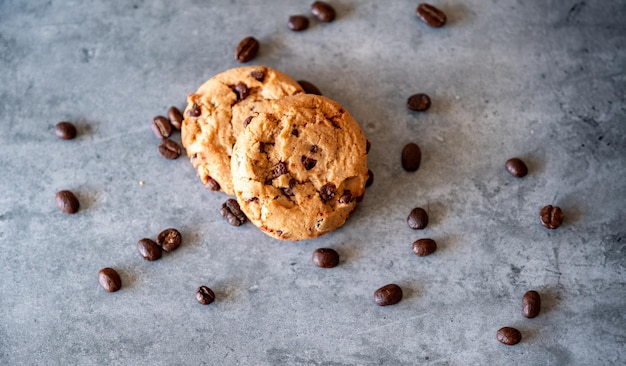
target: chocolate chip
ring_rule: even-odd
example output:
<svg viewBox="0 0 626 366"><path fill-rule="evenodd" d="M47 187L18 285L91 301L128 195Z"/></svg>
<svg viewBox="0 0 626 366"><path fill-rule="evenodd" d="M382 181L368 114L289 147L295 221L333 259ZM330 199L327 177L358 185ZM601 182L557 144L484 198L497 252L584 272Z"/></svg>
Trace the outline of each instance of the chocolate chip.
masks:
<svg viewBox="0 0 626 366"><path fill-rule="evenodd" d="M243 122L243 127L246 128L249 124L253 118L255 116L250 116L246 118Z"/></svg>
<svg viewBox="0 0 626 366"><path fill-rule="evenodd" d="M114 269L106 267L100 270L98 274L98 279L100 284L106 291L110 292L114 292L118 291L121 287L122 283L119 274Z"/></svg>
<svg viewBox="0 0 626 366"><path fill-rule="evenodd" d="M248 36L240 41L236 49L235 54L235 59L241 63L245 63L252 60L257 54L260 46L258 41L254 37Z"/></svg>
<svg viewBox="0 0 626 366"><path fill-rule="evenodd" d="M207 305L212 303L215 299L215 295L213 291L209 288L206 286L201 286L197 288L195 296L197 301L201 304L203 305Z"/></svg>
<svg viewBox="0 0 626 366"><path fill-rule="evenodd" d="M293 31L301 31L307 29L309 25L309 20L307 17L300 15L294 15L289 17L288 24L289 29Z"/></svg>
<svg viewBox="0 0 626 366"><path fill-rule="evenodd" d="M294 188L297 182L295 178L291 178L289 181L289 187L290 189Z"/></svg>
<svg viewBox="0 0 626 366"><path fill-rule="evenodd" d="M343 194L341 195L339 199L339 203L344 204L349 204L352 200L352 195L350 191L351 190L344 190Z"/></svg>
<svg viewBox="0 0 626 366"><path fill-rule="evenodd" d="M176 229L172 228L169 228L164 230L158 235L157 240L157 244L162 247L164 251L170 252L176 249L181 245L182 241L182 236L180 232Z"/></svg>
<svg viewBox="0 0 626 366"><path fill-rule="evenodd" d="M181 152L181 148L179 144L173 140L167 139L163 139L159 145L158 150L161 156L167 159L172 160L176 159L180 156Z"/></svg>
<svg viewBox="0 0 626 366"><path fill-rule="evenodd" d="M172 127L169 120L163 116L157 116L153 118L151 126L152 130L154 134L157 138L161 139L169 137L172 133Z"/></svg>
<svg viewBox="0 0 626 366"><path fill-rule="evenodd" d="M63 190L56 193L55 198L55 202L57 207L62 211L69 214L73 214L77 212L79 208L79 202L76 196L70 191L66 190Z"/></svg>
<svg viewBox="0 0 626 366"><path fill-rule="evenodd" d="M171 106L168 111L168 115L172 126L173 127L178 130L180 130L182 126L183 120L184 119L182 114L178 108L174 106Z"/></svg>
<svg viewBox="0 0 626 366"><path fill-rule="evenodd" d="M58 138L66 140L69 140L75 138L77 132L76 128L72 123L68 122L60 122L55 125L55 134Z"/></svg>
<svg viewBox="0 0 626 366"><path fill-rule="evenodd" d="M232 199L228 199L227 201L223 203L220 213L223 218L232 226L239 226L245 222L246 218L245 214L241 211L240 207L236 200Z"/></svg>
<svg viewBox="0 0 626 366"><path fill-rule="evenodd" d="M420 230L425 228L428 224L428 216L425 210L419 207L415 207L417 208L412 209L410 213L407 218L407 223L410 228L416 230Z"/></svg>
<svg viewBox="0 0 626 366"><path fill-rule="evenodd" d="M191 108L187 111L187 115L193 117L197 117L201 115L201 109L199 105L195 103L194 103Z"/></svg>
<svg viewBox="0 0 626 366"><path fill-rule="evenodd" d="M285 195L288 196L294 196L293 190L290 188L283 188L282 190Z"/></svg>
<svg viewBox="0 0 626 366"><path fill-rule="evenodd" d="M415 241L412 245L412 250L414 254L421 257L429 255L435 252L437 248L436 242L434 240L427 238L423 238L425 239L420 239Z"/></svg>
<svg viewBox="0 0 626 366"><path fill-rule="evenodd" d="M250 76L258 81L263 82L264 78L265 78L265 74L263 70L255 70L251 72Z"/></svg>
<svg viewBox="0 0 626 366"><path fill-rule="evenodd" d="M310 149L310 152L313 153L317 153L318 149L318 146L316 145L312 145Z"/></svg>
<svg viewBox="0 0 626 366"><path fill-rule="evenodd" d="M368 187L372 185L374 180L374 175L372 171L368 169L368 177L366 181L365 187Z"/></svg>
<svg viewBox="0 0 626 366"><path fill-rule="evenodd" d="M555 229L559 227L562 223L564 215L561 209L557 206L547 205L540 210L540 218L541 224L545 227L549 229Z"/></svg>
<svg viewBox="0 0 626 366"><path fill-rule="evenodd" d="M323 202L326 202L330 200L335 196L336 190L336 186L332 183L327 183L320 188L320 196Z"/></svg>
<svg viewBox="0 0 626 366"><path fill-rule="evenodd" d="M312 83L305 80L301 80L297 81L305 92L306 94L321 95L322 95L321 91L313 84Z"/></svg>
<svg viewBox="0 0 626 366"><path fill-rule="evenodd" d="M408 98L407 103L407 107L412 110L417 111L426 111L431 105L431 101L430 97L426 94L422 93L418 93L413 95Z"/></svg>
<svg viewBox="0 0 626 366"><path fill-rule="evenodd" d="M496 336L498 341L506 345L513 345L517 344L521 341L522 337L520 331L514 328L510 327L503 327L498 330Z"/></svg>
<svg viewBox="0 0 626 366"><path fill-rule="evenodd" d="M520 178L526 176L528 172L528 169L526 165L521 159L517 158L512 158L508 160L507 160L505 164L505 168L512 176Z"/></svg>
<svg viewBox="0 0 626 366"><path fill-rule="evenodd" d="M312 259L313 263L317 266L323 268L332 268L337 266L339 262L339 257L338 253L334 250L330 248L318 248L313 252Z"/></svg>
<svg viewBox="0 0 626 366"><path fill-rule="evenodd" d="M420 166L421 160L421 151L418 145L414 143L408 143L403 149L401 159L402 165L405 170L411 172L418 170Z"/></svg>
<svg viewBox="0 0 626 366"><path fill-rule="evenodd" d="M276 178L288 173L287 167L285 163L283 162L279 162L279 163L275 165L272 171L272 177L275 178Z"/></svg>
<svg viewBox="0 0 626 366"><path fill-rule="evenodd" d="M265 153L265 143L263 142L259 142L259 152L261 153Z"/></svg>
<svg viewBox="0 0 626 366"><path fill-rule="evenodd" d="M204 185L204 186L207 190L214 191L218 191L220 190L220 186L218 182L211 177L209 176L207 177L207 181Z"/></svg>
<svg viewBox="0 0 626 366"><path fill-rule="evenodd" d="M376 303L380 306L385 306L397 304L401 300L403 295L402 290L398 285L394 284L389 284L377 289L374 293L374 299Z"/></svg>
<svg viewBox="0 0 626 366"><path fill-rule="evenodd" d="M137 250L143 259L150 261L154 261L160 259L162 256L162 249L157 243L150 239L145 238L138 241L136 245Z"/></svg>
<svg viewBox="0 0 626 366"><path fill-rule="evenodd" d="M334 20L336 15L334 8L329 4L325 2L321 1L315 1L311 7L311 12L319 21L324 22L330 22Z"/></svg>
<svg viewBox="0 0 626 366"><path fill-rule="evenodd" d="M291 134L295 136L295 137L299 137L299 131L297 129L293 129L291 132Z"/></svg>
<svg viewBox="0 0 626 366"><path fill-rule="evenodd" d="M426 3L421 3L417 8L416 13L419 18L425 23L430 26L436 28L441 27L445 24L447 19L446 15L442 11L435 7L431 5Z"/></svg>
<svg viewBox="0 0 626 366"><path fill-rule="evenodd" d="M541 305L541 301L539 293L536 291L529 291L524 294L522 300L522 315L527 318L533 318L539 315Z"/></svg>
<svg viewBox="0 0 626 366"><path fill-rule="evenodd" d="M315 167L317 160L315 159L313 159L303 155L301 159L302 162L306 170L310 170Z"/></svg>
<svg viewBox="0 0 626 366"><path fill-rule="evenodd" d="M234 92L235 92L237 96L237 100L242 100L246 98L249 94L249 89L246 84L240 82L237 84L232 88Z"/></svg>

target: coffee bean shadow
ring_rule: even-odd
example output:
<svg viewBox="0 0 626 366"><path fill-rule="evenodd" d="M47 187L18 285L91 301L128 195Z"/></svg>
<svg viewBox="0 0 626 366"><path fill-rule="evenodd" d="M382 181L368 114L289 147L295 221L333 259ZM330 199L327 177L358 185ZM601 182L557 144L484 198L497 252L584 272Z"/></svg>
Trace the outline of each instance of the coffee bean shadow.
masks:
<svg viewBox="0 0 626 366"><path fill-rule="evenodd" d="M339 266L344 266L350 264L357 263L361 255L362 257L360 247L358 243L348 242L350 243L340 245L332 248L336 250L339 255L340 260L339 262Z"/></svg>
<svg viewBox="0 0 626 366"><path fill-rule="evenodd" d="M122 286L120 291L123 291L132 289L140 282L140 278L136 271L136 265L123 265L116 267L112 267L117 271L120 276L121 282L122 282Z"/></svg>
<svg viewBox="0 0 626 366"><path fill-rule="evenodd" d="M463 4L459 3L454 3L456 4L439 7L446 15L447 19L444 27L451 27L459 25L469 20L469 16L470 12L467 7Z"/></svg>
<svg viewBox="0 0 626 366"><path fill-rule="evenodd" d="M354 12L355 8L354 4L343 3L338 4L334 4L332 5L336 12L336 16L335 21L340 21L344 19L350 18ZM321 24L325 24L315 19L317 18L312 17L311 26L315 26Z"/></svg>
<svg viewBox="0 0 626 366"><path fill-rule="evenodd" d="M525 155L519 157L526 165L528 169L528 176L540 175L540 174L544 173L545 169L545 165L542 159L540 159L537 155L533 154Z"/></svg>
<svg viewBox="0 0 626 366"><path fill-rule="evenodd" d="M567 226L571 226L569 225L575 224L580 221L583 216L583 211L577 205L571 204L567 204L563 205L559 204L558 205L561 209L563 213L563 220L562 227Z"/></svg>
<svg viewBox="0 0 626 366"><path fill-rule="evenodd" d="M76 196L79 202L79 212L86 212L91 210L98 206L98 205L102 200L99 194L100 190L94 187L83 186L78 189L72 191Z"/></svg>
<svg viewBox="0 0 626 366"><path fill-rule="evenodd" d="M419 296L419 291L417 290L417 286L415 282L403 281L396 283L402 290L402 298L401 302L405 301L409 301Z"/></svg>
<svg viewBox="0 0 626 366"><path fill-rule="evenodd" d="M426 229L432 229L437 227L440 223L444 222L447 214L446 207L442 203L438 202L427 202L425 209L428 215L428 225Z"/></svg>
<svg viewBox="0 0 626 366"><path fill-rule="evenodd" d="M437 256L438 255L445 255L449 252L453 251L457 251L459 240L460 242L460 235L452 235L443 233L444 234L431 237L437 244L437 250L433 255Z"/></svg>
<svg viewBox="0 0 626 366"><path fill-rule="evenodd" d="M539 293L541 301L541 305L539 315L535 318L528 320L540 319L547 314L551 312L557 308L560 301L560 293L558 289L554 288L545 288L535 290ZM520 308L521 310L521 303Z"/></svg>
<svg viewBox="0 0 626 366"><path fill-rule="evenodd" d="M73 123L76 128L77 132L77 134L75 138L78 139L89 136L93 134L93 127L91 123L84 121L78 121L80 122Z"/></svg>

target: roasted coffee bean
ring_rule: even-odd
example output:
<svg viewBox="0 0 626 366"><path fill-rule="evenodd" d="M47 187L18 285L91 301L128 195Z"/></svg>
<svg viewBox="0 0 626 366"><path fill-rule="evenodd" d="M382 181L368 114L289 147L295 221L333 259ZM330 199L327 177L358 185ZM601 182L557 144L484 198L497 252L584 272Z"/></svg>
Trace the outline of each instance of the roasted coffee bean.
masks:
<svg viewBox="0 0 626 366"><path fill-rule="evenodd" d="M196 291L196 299L200 304L205 305L211 304L215 299L215 295L213 291L209 288L206 286L200 286Z"/></svg>
<svg viewBox="0 0 626 366"><path fill-rule="evenodd" d="M239 226L245 222L246 218L245 214L241 211L240 207L236 200L232 199L228 199L227 201L222 204L222 207L220 212L222 217L232 226Z"/></svg>
<svg viewBox="0 0 626 366"><path fill-rule="evenodd" d="M62 211L69 214L73 214L77 212L79 208L79 202L76 196L70 191L66 190L63 190L56 193L55 198L55 202L57 207Z"/></svg>
<svg viewBox="0 0 626 366"><path fill-rule="evenodd" d="M415 207L417 208L412 209L410 213L407 218L407 223L410 228L416 230L421 230L425 228L428 224L428 215L425 210L419 207Z"/></svg>
<svg viewBox="0 0 626 366"><path fill-rule="evenodd" d="M168 111L168 115L172 126L173 127L178 130L180 130L182 126L183 120L184 119L182 114L178 108L174 106L171 106Z"/></svg>
<svg viewBox="0 0 626 366"><path fill-rule="evenodd" d="M301 31L307 29L309 25L309 20L307 17L300 15L294 15L289 17L288 26L292 31Z"/></svg>
<svg viewBox="0 0 626 366"><path fill-rule="evenodd" d="M307 81L303 80L299 80L298 83L302 88L305 92L307 94L322 95L321 91L313 84Z"/></svg>
<svg viewBox="0 0 626 366"><path fill-rule="evenodd" d="M541 224L545 227L549 229L555 229L559 227L562 223L564 215L561 209L557 206L547 205L541 209L540 214L540 218Z"/></svg>
<svg viewBox="0 0 626 366"><path fill-rule="evenodd" d="M179 144L173 140L167 139L163 139L159 145L158 150L161 156L167 159L172 160L176 159L180 156L181 152L181 148Z"/></svg>
<svg viewBox="0 0 626 366"><path fill-rule="evenodd" d="M250 93L249 89L246 84L240 82L234 86L233 89L237 96L237 100L242 100L246 98L249 94Z"/></svg>
<svg viewBox="0 0 626 366"><path fill-rule="evenodd" d="M529 291L524 294L522 301L522 315L527 318L534 318L539 314L541 306L541 301L539 293L536 291Z"/></svg>
<svg viewBox="0 0 626 366"><path fill-rule="evenodd" d="M158 235L157 240L157 244L162 247L164 251L170 252L176 249L181 245L182 241L182 237L181 233L177 230L173 228L169 228L164 230Z"/></svg>
<svg viewBox="0 0 626 366"><path fill-rule="evenodd" d="M75 138L77 133L76 127L71 123L69 122L60 122L55 125L55 134L58 138L66 140L69 140Z"/></svg>
<svg viewBox="0 0 626 366"><path fill-rule="evenodd" d="M417 8L416 13L419 18L425 23L430 26L435 28L442 27L446 22L447 18L444 12L437 8L431 5L426 3L421 3Z"/></svg>
<svg viewBox="0 0 626 366"><path fill-rule="evenodd" d="M412 172L418 170L420 166L421 160L421 151L418 145L414 143L409 143L403 148L402 153L401 160L403 168L407 171Z"/></svg>
<svg viewBox="0 0 626 366"><path fill-rule="evenodd" d="M502 343L506 345L513 345L517 344L521 341L522 337L520 331L514 328L510 327L502 327L497 332L497 340Z"/></svg>
<svg viewBox="0 0 626 366"><path fill-rule="evenodd" d="M336 190L336 186L332 183L327 183L320 188L320 196L323 202L325 202L329 201L335 196Z"/></svg>
<svg viewBox="0 0 626 366"><path fill-rule="evenodd" d="M335 19L336 13L333 7L329 4L325 2L321 1L317 1L312 4L311 8L311 12L319 21L324 22L330 22Z"/></svg>
<svg viewBox="0 0 626 366"><path fill-rule="evenodd" d="M157 243L150 239L145 238L138 241L136 245L137 250L142 257L146 260L151 261L159 260L162 256L162 249Z"/></svg>
<svg viewBox="0 0 626 366"><path fill-rule="evenodd" d="M402 289L398 285L394 284L389 284L380 288L374 292L374 300L378 305L383 306L393 305L399 302L402 298Z"/></svg>
<svg viewBox="0 0 626 366"><path fill-rule="evenodd" d="M528 172L528 169L526 165L521 159L517 158L514 158L507 160L505 164L505 168L512 176L520 178L526 176Z"/></svg>
<svg viewBox="0 0 626 366"><path fill-rule="evenodd" d="M374 175L372 171L368 169L368 178L367 178L365 186L368 187L372 185L374 180Z"/></svg>
<svg viewBox="0 0 626 366"><path fill-rule="evenodd" d="M249 36L240 41L236 49L235 55L235 59L241 63L245 63L251 61L257 54L259 50L260 45L258 41L253 37Z"/></svg>
<svg viewBox="0 0 626 366"><path fill-rule="evenodd" d="M212 178L211 177L207 177L207 181L204 185L204 186L207 190L214 191L218 191L220 190L220 186L219 183Z"/></svg>
<svg viewBox="0 0 626 366"><path fill-rule="evenodd" d="M288 173L287 167L285 163L283 162L279 162L279 163L275 165L272 171L272 176L273 178L277 178L283 175Z"/></svg>
<svg viewBox="0 0 626 366"><path fill-rule="evenodd" d="M172 133L172 127L169 120L163 116L156 116L153 120L151 125L153 133L157 138L161 139L169 137Z"/></svg>
<svg viewBox="0 0 626 366"><path fill-rule="evenodd" d="M265 75L264 71L262 70L255 70L251 72L250 76L257 80L258 81L263 82Z"/></svg>
<svg viewBox="0 0 626 366"><path fill-rule="evenodd" d="M437 244L434 240L427 238L421 239L415 241L412 245L412 250L414 254L421 257L429 255L435 252L437 248Z"/></svg>
<svg viewBox="0 0 626 366"><path fill-rule="evenodd" d="M255 116L250 116L246 118L243 122L243 127L246 128L249 124L253 118Z"/></svg>
<svg viewBox="0 0 626 366"><path fill-rule="evenodd" d="M344 193L340 196L339 201L339 203L343 204L347 204L351 202L352 200L352 195L350 191L351 190L344 190Z"/></svg>
<svg viewBox="0 0 626 366"><path fill-rule="evenodd" d="M199 117L201 114L201 109L199 105L195 103L194 103L191 108L187 111L187 115L191 117Z"/></svg>
<svg viewBox="0 0 626 366"><path fill-rule="evenodd" d="M313 263L317 266L323 268L332 268L337 266L339 262L339 257L338 253L334 250L330 248L318 248L313 252L312 259Z"/></svg>
<svg viewBox="0 0 626 366"><path fill-rule="evenodd" d="M310 170L314 168L316 164L317 160L315 159L313 159L303 155L301 159L302 162L306 170Z"/></svg>
<svg viewBox="0 0 626 366"><path fill-rule="evenodd" d="M418 93L413 95L408 98L407 103L407 107L412 110L417 111L425 111L430 108L431 104L431 98L426 94L422 93Z"/></svg>
<svg viewBox="0 0 626 366"><path fill-rule="evenodd" d="M98 279L100 284L106 291L111 292L116 292L121 288L122 284L121 279L119 275L116 270L107 267L100 270L98 274Z"/></svg>

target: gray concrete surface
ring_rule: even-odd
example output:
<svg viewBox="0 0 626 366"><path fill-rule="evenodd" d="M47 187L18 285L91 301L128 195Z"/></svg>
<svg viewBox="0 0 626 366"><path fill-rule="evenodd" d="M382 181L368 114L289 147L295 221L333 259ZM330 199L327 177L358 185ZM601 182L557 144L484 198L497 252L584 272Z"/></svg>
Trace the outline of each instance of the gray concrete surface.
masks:
<svg viewBox="0 0 626 366"><path fill-rule="evenodd" d="M306 32L292 33L285 27L289 14L307 14L311 1L28 1L2 0L0 10L0 365L504 365L605 365L626 363L626 208L626 1L435 1L450 16L446 28L430 29L415 18L415 1L333 1L339 16L331 25L314 22ZM148 122L171 105L184 106L186 95L215 73L238 65L232 57L235 44L246 35L255 35L263 45L253 64L265 64L316 84L326 95L342 103L360 123L372 143L369 164L376 177L363 203L344 227L324 237L300 243L280 242L267 237L250 224L233 229L220 218L219 207L226 197L203 190L188 160L166 161L160 157ZM154 263L143 261L134 250L138 238L153 237L167 227L178 227L184 234L184 246ZM412 140L423 148L423 162L418 173L405 173L400 166L400 148ZM374 289L391 282L401 285L406 296L398 305L382 308L373 303ZM547 203L561 206L567 216L562 227L550 232L538 224L538 210ZM334 247L341 255L340 267L328 270L313 267L309 256L318 247ZM539 317L529 320L520 316L521 296L532 288L542 293L544 307ZM97 271L107 265L119 270L125 287L115 294L105 293L97 283ZM72 216L59 212L53 203L56 190L75 190L82 204L80 212ZM426 207L432 222L423 233L409 230L404 219L414 206ZM424 114L406 110L406 97L420 91L432 95L433 107ZM497 328L514 325L523 332L523 342L510 348L495 341ZM516 155L527 161L531 171L525 179L514 179L503 170L505 160ZM440 243L436 254L421 259L411 253L411 242L428 236ZM76 141L60 141L53 134L53 125L62 120L74 121L80 129ZM216 290L217 302L201 307L194 299L194 289L203 283Z"/></svg>

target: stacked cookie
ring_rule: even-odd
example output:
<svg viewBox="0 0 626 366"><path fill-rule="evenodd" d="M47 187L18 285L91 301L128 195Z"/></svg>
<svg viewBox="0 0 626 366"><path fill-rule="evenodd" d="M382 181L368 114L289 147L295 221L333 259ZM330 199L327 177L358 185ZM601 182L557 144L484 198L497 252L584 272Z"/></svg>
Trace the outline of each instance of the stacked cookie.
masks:
<svg viewBox="0 0 626 366"><path fill-rule="evenodd" d="M337 103L325 97L305 93L297 82L279 71L263 66L247 66L228 70L213 77L200 87L196 93L189 95L182 130L182 142L200 178L208 189L236 196L239 205L250 221L267 234L278 239L295 241L317 237L341 226L363 198L366 181L368 177L366 139L358 124L347 111Z"/></svg>

